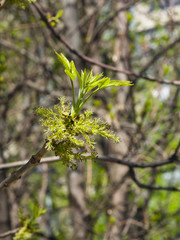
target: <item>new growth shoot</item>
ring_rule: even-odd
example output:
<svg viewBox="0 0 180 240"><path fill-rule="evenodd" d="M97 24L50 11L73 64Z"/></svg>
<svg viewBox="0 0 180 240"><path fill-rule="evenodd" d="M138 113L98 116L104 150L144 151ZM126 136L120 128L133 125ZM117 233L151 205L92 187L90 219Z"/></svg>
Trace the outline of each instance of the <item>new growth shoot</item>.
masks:
<svg viewBox="0 0 180 240"><path fill-rule="evenodd" d="M112 139L117 142L120 140L115 135L115 134L109 130L110 126L105 122L98 118L94 117L91 111L80 112L85 103L97 92L102 89L109 87L120 86L131 86L132 82L126 81L111 80L107 77L104 77L102 73L100 74L93 75L92 71L89 72L85 70L80 73L77 70L73 61L70 62L63 54L59 54L55 52L58 58L64 67L66 75L68 75L70 79L72 87L72 104L67 104L65 98L60 98L60 105L53 106L53 109L39 108L36 111L41 118L41 122L45 129L44 131L46 135L47 144L46 146L48 150L53 150L63 161L63 163L74 168L77 164L73 160L85 160L90 158L93 159L97 156L94 145L93 137L97 135ZM79 85L79 89L78 96L75 95L74 82L77 78Z"/></svg>
<svg viewBox="0 0 180 240"><path fill-rule="evenodd" d="M110 80L110 78L108 77L104 77L102 73L100 74L93 75L92 71L88 72L87 73L86 68L83 72L81 69L81 73L78 72L73 61L69 62L67 58L61 53L62 54L58 54L55 50L55 52L58 58L63 65L65 69L65 73L69 76L71 82L73 95L73 103L71 113L72 117L76 117L79 113L83 106L87 101L87 100L100 90L105 88L119 86L128 86L132 85L132 83L128 81ZM78 79L79 87L79 91L78 96L76 101L75 94L74 84L73 82L76 78Z"/></svg>

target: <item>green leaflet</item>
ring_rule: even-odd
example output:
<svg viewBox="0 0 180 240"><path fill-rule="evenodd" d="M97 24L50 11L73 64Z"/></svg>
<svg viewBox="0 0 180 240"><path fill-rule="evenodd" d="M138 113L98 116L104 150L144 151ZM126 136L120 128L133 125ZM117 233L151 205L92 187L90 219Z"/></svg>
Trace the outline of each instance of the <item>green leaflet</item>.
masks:
<svg viewBox="0 0 180 240"><path fill-rule="evenodd" d="M69 61L63 54L59 54L55 51L56 54L58 58L64 67L65 68L65 72L70 78L72 87L73 97L73 104L71 112L72 117L76 117L79 113L83 106L87 101L91 97L98 91L105 88L109 87L124 86L129 86L133 85L130 81L126 81L110 80L110 78L106 77L101 73L99 74L93 75L92 71L87 71L86 68L83 72L81 69L81 74L79 73L78 72L73 61L69 62ZM76 100L75 94L73 80L77 77L79 85L79 92Z"/></svg>
<svg viewBox="0 0 180 240"><path fill-rule="evenodd" d="M55 51L55 53L57 56L59 60L63 65L65 69L69 70L70 68L70 64L67 58L61 53L61 55L59 54Z"/></svg>

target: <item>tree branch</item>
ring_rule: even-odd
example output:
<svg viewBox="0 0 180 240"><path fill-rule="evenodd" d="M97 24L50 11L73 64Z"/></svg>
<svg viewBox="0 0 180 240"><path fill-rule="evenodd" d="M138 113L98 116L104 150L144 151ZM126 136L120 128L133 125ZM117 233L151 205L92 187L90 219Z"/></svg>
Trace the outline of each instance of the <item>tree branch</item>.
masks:
<svg viewBox="0 0 180 240"><path fill-rule="evenodd" d="M172 164L173 163L180 164L180 160L178 159L176 154L172 154L167 160L163 161L156 162L147 164L142 163L132 162L129 160L131 159L135 156L133 155L132 155L124 159L124 160L108 156L99 156L97 160L98 161L102 161L106 162L115 163L123 165L134 168L143 168L141 169L150 168L155 168L160 167L166 165ZM23 165L28 161L26 160L22 160L24 161L19 161L10 163L0 164L0 170L6 170L4 169L15 168ZM48 163L52 163L61 161L63 160L58 157L54 156L50 157L43 158L41 159L40 164Z"/></svg>
<svg viewBox="0 0 180 240"><path fill-rule="evenodd" d="M45 147L46 143L44 143L43 147L34 155L32 155L29 161L19 169L16 171L12 172L10 176L3 180L0 184L0 192L4 189L10 186L12 183L21 178L21 176L31 168L36 165L38 165L43 155L45 155L47 153L47 149Z"/></svg>
<svg viewBox="0 0 180 240"><path fill-rule="evenodd" d="M100 66L100 67L104 68L121 73L126 75L135 77L136 78L142 78L153 82L157 82L163 84L168 84L180 86L180 81L178 80L173 81L165 80L160 80L153 77L139 74L134 73L127 70L120 70L120 69L103 63L95 61L93 59L83 55L80 53L74 48L58 33L51 25L44 14L41 10L38 3L32 3L34 7L35 7L41 18L45 23L47 27L51 32L55 38L62 42L65 47L66 45L66 48L81 59L94 65Z"/></svg>
<svg viewBox="0 0 180 240"><path fill-rule="evenodd" d="M1 0L0 5L0 11L3 7L4 9L4 7L8 0Z"/></svg>
<svg viewBox="0 0 180 240"><path fill-rule="evenodd" d="M129 171L130 176L135 183L141 188L147 189L150 190L159 190L172 191L176 191L180 192L180 188L172 187L155 186L151 185L147 185L140 182L136 177L134 169L131 167L130 166Z"/></svg>
<svg viewBox="0 0 180 240"><path fill-rule="evenodd" d="M113 21L116 16L117 18L117 15L121 12L129 10L129 9L133 4L135 5L137 3L143 1L141 0L134 0L129 2L123 7L121 7L115 11L116 12L110 14L110 15L105 18L105 20L100 23L95 30L92 37L91 41L88 43L91 43L97 36L98 35L102 33L107 27L111 21Z"/></svg>
<svg viewBox="0 0 180 240"><path fill-rule="evenodd" d="M17 48L17 47L6 40L1 39L0 44L1 45L6 48L10 49L28 58L34 62L36 63L43 64L45 63L39 61L39 58L35 56L29 52L22 48L21 49Z"/></svg>
<svg viewBox="0 0 180 240"><path fill-rule="evenodd" d="M21 166L27 163L28 160L21 160L23 161L12 162L10 163L0 164L0 170L3 170L11 168L16 168ZM40 162L38 163L40 164L44 164L57 162L62 161L59 157L53 156L50 157L42 158Z"/></svg>
<svg viewBox="0 0 180 240"><path fill-rule="evenodd" d="M20 228L15 228L17 229L10 230L4 233L0 234L0 238L4 238L11 235L15 234L19 229Z"/></svg>
<svg viewBox="0 0 180 240"><path fill-rule="evenodd" d="M177 156L179 148L180 148L180 140L174 152L166 161L164 161L147 164L132 162L128 160L133 159L133 155L130 156L123 160L111 157L105 156L101 156L96 160L100 161L104 161L108 162L121 164L129 167L130 171L130 175L132 179L139 187L153 190L159 190L176 191L180 191L180 189L173 187L167 187L155 186L147 185L140 183L137 179L133 168L156 168L161 166L170 164L175 163L180 163L180 161ZM12 163L0 164L0 170L16 167L22 166L19 170L12 172L12 174L0 183L0 192L11 184L17 180L21 178L21 176L31 168L39 164L47 163L51 163L63 160L58 157L51 157L43 158L42 160L42 156L46 154L47 150L45 147L46 143L45 142L43 146L34 156L33 154L28 162L27 161L27 160L15 162Z"/></svg>
<svg viewBox="0 0 180 240"><path fill-rule="evenodd" d="M140 73L140 75L144 74L150 66L154 64L163 54L173 47L178 43L180 42L180 37L176 39L168 45L164 47L149 60L149 62L147 62L141 70Z"/></svg>

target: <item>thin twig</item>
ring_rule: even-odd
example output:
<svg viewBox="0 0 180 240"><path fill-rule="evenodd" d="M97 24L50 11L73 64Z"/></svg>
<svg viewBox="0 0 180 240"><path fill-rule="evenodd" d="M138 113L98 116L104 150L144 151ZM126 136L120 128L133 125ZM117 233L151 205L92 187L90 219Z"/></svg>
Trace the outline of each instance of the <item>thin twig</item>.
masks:
<svg viewBox="0 0 180 240"><path fill-rule="evenodd" d="M180 188L172 187L171 187L155 186L141 183L136 177L136 175L134 170L131 166L129 169L129 172L130 176L135 183L141 188L152 190L159 190L172 191L176 191L180 192Z"/></svg>
<svg viewBox="0 0 180 240"><path fill-rule="evenodd" d="M105 18L105 20L100 23L97 27L94 32L90 43L97 37L97 35L101 34L107 27L111 21L113 21L116 16L121 12L129 10L129 8L133 5L134 5L139 2L141 2L141 0L133 0L135 1L131 1L127 3L127 4L122 7L121 7L111 14Z"/></svg>
<svg viewBox="0 0 180 240"><path fill-rule="evenodd" d="M0 44L1 45L6 48L10 49L28 58L34 62L40 64L45 64L41 62L40 62L39 58L35 56L31 53L22 48L18 48L14 45L6 40L1 39Z"/></svg>
<svg viewBox="0 0 180 240"><path fill-rule="evenodd" d="M176 39L168 45L164 47L151 58L150 61L147 62L143 67L140 72L140 75L144 74L150 66L154 64L163 54L173 47L178 43L180 42L180 37Z"/></svg>

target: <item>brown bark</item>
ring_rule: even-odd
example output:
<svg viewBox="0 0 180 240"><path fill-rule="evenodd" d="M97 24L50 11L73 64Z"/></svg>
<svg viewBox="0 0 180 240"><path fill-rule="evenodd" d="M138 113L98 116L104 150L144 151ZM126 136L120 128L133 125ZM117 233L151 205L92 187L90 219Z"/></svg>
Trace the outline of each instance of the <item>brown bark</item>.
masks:
<svg viewBox="0 0 180 240"><path fill-rule="evenodd" d="M0 192L0 233L3 233L8 231L11 227L9 212L9 208L8 197L7 190L3 190L5 191ZM0 172L0 181L4 180L6 177L6 175L4 171L2 172ZM3 239L6 240L10 239L11 238L7 237L5 238Z"/></svg>
<svg viewBox="0 0 180 240"><path fill-rule="evenodd" d="M113 218L113 222L114 223L110 222L108 227L105 239L121 240L123 236L122 232L126 222L127 213L128 205L128 195L127 197L129 181L128 174L128 168L117 164L108 164L108 172L110 181L109 196L109 206L108 213L112 220ZM116 37L114 47L113 61L115 62L117 68L124 70L128 70L129 66L128 58L129 54L129 44L127 36L127 29L128 25L126 16L126 12L120 12L116 18ZM128 106L126 101L127 99L127 95L129 91L129 87L121 87L117 95L117 103L116 108L117 108L118 128L122 130L120 130L120 136L121 142L117 145L110 146L109 149L111 155L115 153L116 157L123 158L123 156L127 155L129 150L128 146L130 138L127 134L121 127L120 123L123 121L122 116L124 117L125 111L130 110L131 106ZM114 1L114 8L118 9L122 7L126 4L126 1L120 0L118 1ZM120 80L128 80L126 75L117 74L117 78Z"/></svg>
<svg viewBox="0 0 180 240"><path fill-rule="evenodd" d="M85 193L85 186L84 181L85 183L84 172L84 165L83 167L82 165L78 167L78 170L74 171L69 171L68 176L68 186L69 190L70 204L73 223L73 230L74 234L73 235L73 239L83 240L86 239L91 239L91 217L88 209L86 204Z"/></svg>
<svg viewBox="0 0 180 240"><path fill-rule="evenodd" d="M0 233L3 233L8 231L11 227L11 225L9 211L10 208L8 200L8 194L7 189L1 192L0 193ZM3 147L4 141L4 131L6 118L5 113L3 116L3 113L0 122L0 131L1 135L0 140L0 164L5 162L3 153L4 151ZM6 171L2 171L4 170L0 171L0 182L2 182L6 177ZM4 112L4 107L0 108L1 112ZM3 238L6 240L10 239L9 237L5 237L7 238Z"/></svg>

